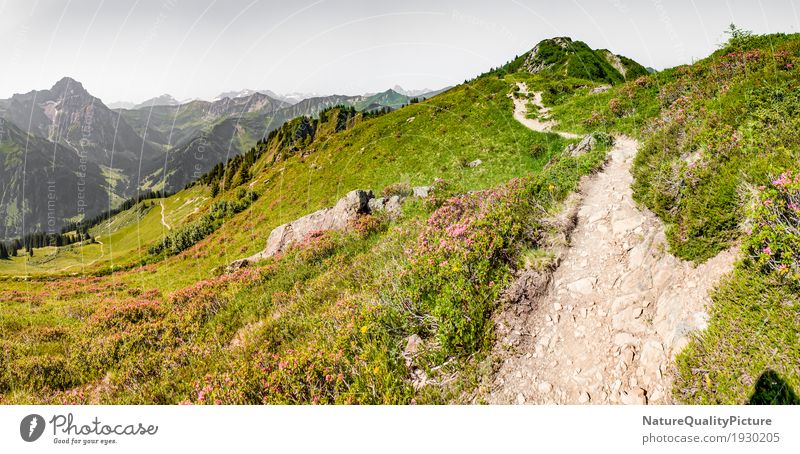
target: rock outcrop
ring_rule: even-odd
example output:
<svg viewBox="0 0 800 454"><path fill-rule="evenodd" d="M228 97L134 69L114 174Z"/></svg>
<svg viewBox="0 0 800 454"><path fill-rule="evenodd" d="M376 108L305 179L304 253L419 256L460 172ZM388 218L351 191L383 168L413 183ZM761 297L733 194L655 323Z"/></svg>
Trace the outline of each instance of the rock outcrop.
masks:
<svg viewBox="0 0 800 454"><path fill-rule="evenodd" d="M603 133L596 133L585 135L583 138L578 144L568 144L564 151L566 154L573 157L577 157L591 151L595 147L598 142L608 142L609 144L613 144L613 137Z"/></svg>
<svg viewBox="0 0 800 454"><path fill-rule="evenodd" d="M591 89L589 93L592 94L597 94L602 93L611 89L611 85L601 85Z"/></svg>
<svg viewBox="0 0 800 454"><path fill-rule="evenodd" d="M357 189L350 192L332 207L324 208L273 229L268 238L266 248L260 252L249 257L236 260L228 266L228 271L238 269L259 261L273 256L288 249L292 245L301 241L314 232L327 231L343 231L361 215L384 211L392 215L400 214L402 204L405 198L395 195L388 198L375 198L372 190ZM431 189L429 186L412 187L412 197L427 197Z"/></svg>
<svg viewBox="0 0 800 454"><path fill-rule="evenodd" d="M596 140L593 135L589 134L589 135L584 136L582 140L577 144L570 144L566 146L564 150L565 154L573 157L577 157L582 155L592 150L596 143Z"/></svg>

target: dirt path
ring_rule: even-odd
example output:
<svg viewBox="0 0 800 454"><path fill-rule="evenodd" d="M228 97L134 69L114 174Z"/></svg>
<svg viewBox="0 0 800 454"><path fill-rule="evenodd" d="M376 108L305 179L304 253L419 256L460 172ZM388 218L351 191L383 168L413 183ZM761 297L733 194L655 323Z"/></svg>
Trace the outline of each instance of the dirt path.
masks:
<svg viewBox="0 0 800 454"><path fill-rule="evenodd" d="M485 398L492 403L577 403L614 404L670 403L674 356L686 345L690 331L705 328L707 318L708 290L717 283L720 277L732 269L736 254L731 249L696 267L669 254L662 224L651 212L638 209L632 198L630 166L639 144L632 138L618 137L605 168L582 183L577 215L578 221L567 248L546 289L529 310L501 315L498 325L499 350L504 360L493 379L492 390ZM514 117L525 116L518 108Z"/></svg>
<svg viewBox="0 0 800 454"><path fill-rule="evenodd" d="M165 218L165 205L163 200L160 201L161 211L161 223L168 231L172 228L166 223Z"/></svg>
<svg viewBox="0 0 800 454"><path fill-rule="evenodd" d="M514 104L514 118L524 125L533 130L540 132L554 132L566 138L578 138L580 136L573 133L554 131L552 129L556 122L549 118L549 108L543 106L541 92L534 92L532 99L525 97L512 97ZM538 108L538 114L536 118L528 118L528 102L530 102ZM522 95L528 95L530 94L525 83L518 83L519 91Z"/></svg>

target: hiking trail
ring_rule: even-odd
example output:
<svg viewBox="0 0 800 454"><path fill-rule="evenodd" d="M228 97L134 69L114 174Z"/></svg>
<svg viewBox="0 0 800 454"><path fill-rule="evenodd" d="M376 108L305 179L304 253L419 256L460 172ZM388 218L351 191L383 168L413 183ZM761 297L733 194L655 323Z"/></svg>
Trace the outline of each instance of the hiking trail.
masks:
<svg viewBox="0 0 800 454"><path fill-rule="evenodd" d="M630 168L639 142L624 136L617 136L607 164L596 174L585 178L578 193L577 222L559 263L545 289L527 310L505 310L496 319L498 343L495 350L502 361L492 380L490 392L482 398L490 403L587 404L618 404L672 403L671 390L675 355L687 344L691 331L705 328L707 320L708 292L733 266L736 256L735 249L728 249L699 266L681 260L669 254L663 224L654 214L637 206L632 197ZM514 99L514 117L533 130L550 132L555 123L545 117L538 92L532 102L540 108L540 120L526 118L526 99ZM520 83L521 92L528 93L525 85Z"/></svg>

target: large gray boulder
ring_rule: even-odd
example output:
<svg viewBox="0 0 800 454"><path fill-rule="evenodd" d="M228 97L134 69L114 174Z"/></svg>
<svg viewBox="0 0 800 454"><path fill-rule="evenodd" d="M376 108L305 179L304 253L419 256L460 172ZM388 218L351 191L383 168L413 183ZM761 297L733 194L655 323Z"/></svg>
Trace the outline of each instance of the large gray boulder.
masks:
<svg viewBox="0 0 800 454"><path fill-rule="evenodd" d="M229 272L273 256L288 249L291 245L301 241L313 232L334 230L339 231L346 230L351 222L357 219L360 215L384 211L395 217L400 211L404 198L396 195L386 198L375 198L372 190L353 190L331 207L319 210L273 229L267 240L266 248L260 252L249 257L236 260L226 267ZM413 187L413 197L427 197L430 190L429 186Z"/></svg>
<svg viewBox="0 0 800 454"><path fill-rule="evenodd" d="M361 214L369 213L369 200L374 198L372 190L353 190L341 199L332 207L319 210L289 223L280 226L274 229L268 237L266 249L262 252L267 258L287 249L291 244L301 240L313 232L335 230L340 231L346 229L349 223L353 221Z"/></svg>
<svg viewBox="0 0 800 454"><path fill-rule="evenodd" d="M383 210L385 206L385 198L381 197L382 198L376 198L370 199L368 203L368 207L370 212L371 213Z"/></svg>
<svg viewBox="0 0 800 454"><path fill-rule="evenodd" d="M301 241L313 232L333 230L341 231L346 229L349 223L359 216L370 212L369 203L374 197L372 190L353 190L340 200L332 207L319 210L273 229L268 238L266 248L262 251L252 256L234 261L228 266L228 270L234 270L273 256L288 249L294 243Z"/></svg>

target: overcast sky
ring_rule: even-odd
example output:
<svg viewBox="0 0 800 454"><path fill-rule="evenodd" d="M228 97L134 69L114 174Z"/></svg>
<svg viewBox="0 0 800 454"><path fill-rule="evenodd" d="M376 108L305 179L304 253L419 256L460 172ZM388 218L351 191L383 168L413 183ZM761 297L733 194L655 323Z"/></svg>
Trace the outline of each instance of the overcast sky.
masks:
<svg viewBox="0 0 800 454"><path fill-rule="evenodd" d="M247 88L272 90L280 93L303 92L349 94L380 91L398 84L409 89L436 88L461 82L526 51L545 37L568 36L585 41L594 48L606 48L658 69L689 62L707 55L723 40L722 30L731 22L758 33L798 31L798 7L790 0L482 0L393 0L137 0L0 0L0 39L5 57L0 72L0 97L50 86L62 76L71 76L104 101L140 101L166 92L180 99L196 97L211 98L223 91Z"/></svg>

